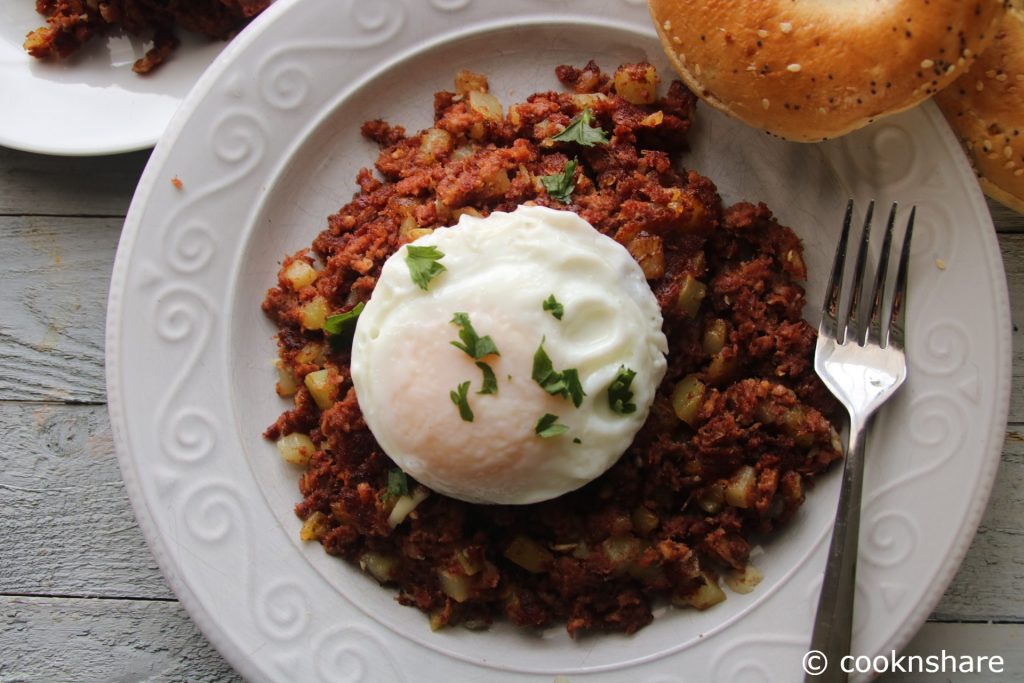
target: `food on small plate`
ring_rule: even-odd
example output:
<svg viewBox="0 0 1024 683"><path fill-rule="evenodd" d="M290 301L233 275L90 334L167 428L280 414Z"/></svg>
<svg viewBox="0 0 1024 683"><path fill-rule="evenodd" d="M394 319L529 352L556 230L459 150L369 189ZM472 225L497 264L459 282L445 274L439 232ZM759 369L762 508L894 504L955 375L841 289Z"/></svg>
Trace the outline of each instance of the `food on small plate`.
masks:
<svg viewBox="0 0 1024 683"><path fill-rule="evenodd" d="M993 42L964 75L938 95L936 100L950 124L962 140L977 172L982 189L992 198L1024 214L1024 5L1014 4L995 31Z"/></svg>
<svg viewBox="0 0 1024 683"><path fill-rule="evenodd" d="M153 0L36 0L36 10L46 17L47 25L28 33L24 43L25 50L34 57L62 59L72 55L91 39L119 31L152 40L154 46L133 64L133 71L140 74L149 73L167 60L180 43L175 31L179 28L215 39L227 40L234 36L247 22L265 9L272 0L176 0L172 2Z"/></svg>
<svg viewBox="0 0 1024 683"><path fill-rule="evenodd" d="M666 368L662 313L638 263L621 244L602 234L573 212L523 205L510 213L495 211L485 218L463 215L456 226L438 228L395 252L384 264L372 295L359 317L352 346L351 377L362 415L380 446L403 471L434 491L475 504L527 504L550 499L585 485L608 469L625 451L644 422ZM422 277L422 264L426 259L443 267L431 278ZM453 405L437 404L447 394Z"/></svg>
<svg viewBox="0 0 1024 683"><path fill-rule="evenodd" d="M592 63L555 69L567 91L542 91L505 106L483 75L461 71L452 90L434 95L434 126L413 134L377 119L363 124L362 133L382 147L375 168L358 172L358 191L307 248L285 258L262 307L278 329L278 393L292 404L265 432L285 461L301 468L300 539L316 542L398 592L398 601L429 614L430 625L481 628L502 617L525 628L564 625L570 634L607 629L631 633L651 622L657 604L704 610L727 598L723 585L747 593L762 577L750 561L752 549L796 515L816 477L841 456L833 421L839 409L812 369L815 332L802 318L806 272L801 241L762 204L724 206L712 181L683 166L696 99L678 80L661 92L657 71L647 63L621 65L611 76Z"/></svg>
<svg viewBox="0 0 1024 683"><path fill-rule="evenodd" d="M956 79L992 41L1005 10L1006 0L950 0L874 2L797 2L778 0L759 2L727 2L707 0L647 0L664 50L685 83L708 104L753 126L793 141L817 141L843 135L882 117L905 110L934 95Z"/></svg>

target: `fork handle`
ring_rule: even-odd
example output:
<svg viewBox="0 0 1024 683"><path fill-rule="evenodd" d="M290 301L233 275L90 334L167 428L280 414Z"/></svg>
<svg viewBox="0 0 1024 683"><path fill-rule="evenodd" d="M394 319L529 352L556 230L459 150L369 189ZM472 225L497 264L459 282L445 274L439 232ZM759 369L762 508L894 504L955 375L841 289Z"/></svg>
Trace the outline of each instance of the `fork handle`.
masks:
<svg viewBox="0 0 1024 683"><path fill-rule="evenodd" d="M845 683L849 676L841 670L840 659L850 653L852 634L854 599L856 591L856 569L863 483L865 425L851 421L846 457L844 464L836 518L816 615L810 649L822 652L827 658L827 668L819 675L806 674L805 683Z"/></svg>

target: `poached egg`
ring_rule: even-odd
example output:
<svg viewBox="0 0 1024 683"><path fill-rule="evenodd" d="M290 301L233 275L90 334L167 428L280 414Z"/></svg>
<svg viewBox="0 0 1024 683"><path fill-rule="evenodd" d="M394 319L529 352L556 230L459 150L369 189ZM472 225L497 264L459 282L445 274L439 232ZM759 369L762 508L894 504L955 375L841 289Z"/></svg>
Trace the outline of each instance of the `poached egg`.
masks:
<svg viewBox="0 0 1024 683"><path fill-rule="evenodd" d="M371 297L359 317L353 339L350 373L365 422L384 451L401 469L434 491L472 503L525 504L553 498L582 486L607 470L625 451L644 422L666 368L667 346L660 309L640 267L623 246L600 233L575 213L523 205L510 213L495 212L483 219L464 214L457 225L438 229L401 248L387 260Z"/></svg>

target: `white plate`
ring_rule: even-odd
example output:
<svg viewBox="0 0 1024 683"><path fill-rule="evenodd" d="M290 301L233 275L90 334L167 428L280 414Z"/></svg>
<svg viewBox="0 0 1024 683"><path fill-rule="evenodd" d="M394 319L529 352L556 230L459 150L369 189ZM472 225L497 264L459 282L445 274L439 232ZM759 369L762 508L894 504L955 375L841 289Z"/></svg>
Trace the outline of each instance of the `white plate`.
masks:
<svg viewBox="0 0 1024 683"><path fill-rule="evenodd" d="M139 39L127 36L96 37L69 59L57 62L33 58L24 51L22 44L27 33L45 24L45 18L34 10L34 0L0 0L0 79L4 100L0 110L0 145L38 153L69 155L94 155L118 153L151 147L156 143L178 106L204 70L225 47L225 41L213 41L182 31L180 35L182 44L169 61L149 76L139 76L130 70L135 60L143 56L148 46Z"/></svg>
<svg viewBox="0 0 1024 683"><path fill-rule="evenodd" d="M297 474L259 435L286 405L273 394L274 329L258 308L283 254L305 246L355 190L355 171L372 164L377 152L358 132L360 122L381 116L414 130L432 122L432 97L462 66L485 72L504 102L557 85L553 66L595 58L607 69L627 60L651 59L669 76L642 3L605 0L503 3L446 0L368 3L286 0L277 4L208 71L186 101L150 160L130 210L113 274L108 316L107 358L109 403L122 470L141 525L166 576L201 629L239 671L252 680L542 681L563 673L575 681L667 681L797 680L809 635L837 492L837 469L812 490L802 511L755 561L766 577L758 589L701 613L669 609L634 636L598 635L571 641L560 627L536 635L500 623L489 631L428 630L426 618L351 566L297 540ZM819 301L846 199L916 202L918 213L910 297L910 380L877 421L869 446L855 641L856 652L880 653L905 644L942 595L973 535L994 477L1006 415L1010 372L1009 312L999 253L983 199L955 140L934 107L918 108L839 141L817 146L783 143L701 107L687 163L715 180L726 200L764 200L806 240L810 301Z"/></svg>

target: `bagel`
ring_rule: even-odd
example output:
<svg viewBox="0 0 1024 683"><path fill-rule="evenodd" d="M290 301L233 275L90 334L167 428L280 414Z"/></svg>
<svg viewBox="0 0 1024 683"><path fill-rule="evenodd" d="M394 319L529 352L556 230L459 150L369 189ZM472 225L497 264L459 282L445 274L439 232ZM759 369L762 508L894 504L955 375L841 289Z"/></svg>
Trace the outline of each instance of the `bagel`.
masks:
<svg viewBox="0 0 1024 683"><path fill-rule="evenodd" d="M811 142L836 137L866 125L876 119L912 107L954 81L993 38L996 25L1005 12L1006 0L873 0L839 1L819 0L648 0L649 9L666 54L685 83L708 104L749 124L789 140Z"/></svg>
<svg viewBox="0 0 1024 683"><path fill-rule="evenodd" d="M936 100L947 119L963 142L979 175L979 182L987 195L1019 212L1024 213L1024 3L1012 8L998 27L992 44L964 75L937 96Z"/></svg>

